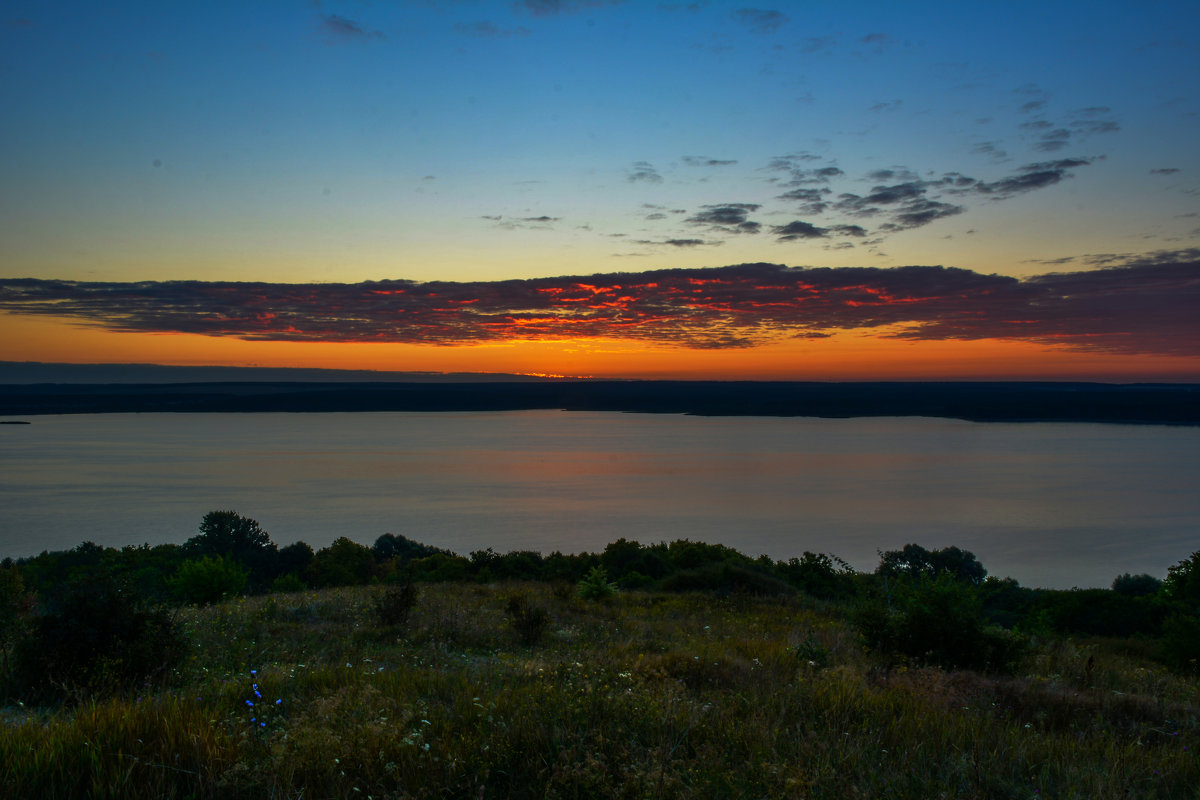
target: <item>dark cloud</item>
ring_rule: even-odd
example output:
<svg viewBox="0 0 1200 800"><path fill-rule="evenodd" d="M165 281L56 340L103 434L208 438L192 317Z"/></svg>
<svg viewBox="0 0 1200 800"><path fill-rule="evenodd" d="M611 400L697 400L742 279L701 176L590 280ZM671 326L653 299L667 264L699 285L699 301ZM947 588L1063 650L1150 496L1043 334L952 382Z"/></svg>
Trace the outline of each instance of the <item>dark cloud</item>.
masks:
<svg viewBox="0 0 1200 800"><path fill-rule="evenodd" d="M813 54L830 49L837 43L835 38L828 36L823 36L819 37L811 37L803 39L800 44L800 49L803 54Z"/></svg>
<svg viewBox="0 0 1200 800"><path fill-rule="evenodd" d="M627 174L627 179L631 182L638 182L659 183L663 180L661 176L652 165L647 162L635 162L630 170Z"/></svg>
<svg viewBox="0 0 1200 800"><path fill-rule="evenodd" d="M1116 132L1120 130L1120 126L1116 121L1110 120L1075 120L1069 123L1070 127L1080 134L1089 135Z"/></svg>
<svg viewBox="0 0 1200 800"><path fill-rule="evenodd" d="M1047 187L1071 176L1070 170L1093 163L1091 159L1076 158L1030 164L1020 168L1015 174L991 183L981 182L975 185L975 190L994 199L1006 199L1022 193Z"/></svg>
<svg viewBox="0 0 1200 800"><path fill-rule="evenodd" d="M536 17L552 17L562 14L569 14L622 4L627 0L517 0L511 5L516 11Z"/></svg>
<svg viewBox="0 0 1200 800"><path fill-rule="evenodd" d="M548 229L555 223L559 222L563 218L543 215L528 217L505 217L501 215L486 215L481 218L497 223L497 227L508 229Z"/></svg>
<svg viewBox="0 0 1200 800"><path fill-rule="evenodd" d="M827 197L833 190L823 187L819 188L796 188L777 197L782 200L801 201L800 210L805 213L816 215L824 213L830 206Z"/></svg>
<svg viewBox="0 0 1200 800"><path fill-rule="evenodd" d="M779 241L793 241L799 239L810 239L827 237L829 229L817 227L807 222L797 220L782 226L772 226L772 233L777 236Z"/></svg>
<svg viewBox="0 0 1200 800"><path fill-rule="evenodd" d="M734 11L734 15L737 20L748 27L753 32L763 34L773 33L789 21L788 16L777 10L745 8Z"/></svg>
<svg viewBox="0 0 1200 800"><path fill-rule="evenodd" d="M992 141L987 141L975 145L972 149L972 153L986 155L996 160L1003 160L1007 158L1007 152L1000 148L999 143Z"/></svg>
<svg viewBox="0 0 1200 800"><path fill-rule="evenodd" d="M720 241L708 241L700 239L690 238L674 238L663 240L636 240L636 243L645 245L658 246L671 246L681 248L689 248L701 246L718 246L724 243Z"/></svg>
<svg viewBox="0 0 1200 800"><path fill-rule="evenodd" d="M356 22L347 18L335 14L321 16L321 29L331 40L346 41L356 41L376 38L383 39L385 35L379 31L373 31L366 29Z"/></svg>
<svg viewBox="0 0 1200 800"><path fill-rule="evenodd" d="M896 42L895 38L888 34L878 32L865 35L859 39L860 43L869 47L876 54L882 54L888 47Z"/></svg>
<svg viewBox="0 0 1200 800"><path fill-rule="evenodd" d="M1151 169L1148 173L1159 175L1169 175L1181 172L1181 168L1161 168Z"/></svg>
<svg viewBox="0 0 1200 800"><path fill-rule="evenodd" d="M710 158L699 156L683 156L682 161L689 166L700 167L705 167L734 165L738 163L736 160L723 160Z"/></svg>
<svg viewBox="0 0 1200 800"><path fill-rule="evenodd" d="M1031 113L1037 111L1041 111L1046 105L1046 100L1032 100L1021 105L1018 109L1019 112L1024 113Z"/></svg>
<svg viewBox="0 0 1200 800"><path fill-rule="evenodd" d="M454 26L455 32L477 38L507 38L528 36L532 31L522 26L510 29L503 29L488 20L474 23L459 23Z"/></svg>
<svg viewBox="0 0 1200 800"><path fill-rule="evenodd" d="M924 226L938 219L959 214L964 210L962 206L931 198L929 194L931 190L958 186L963 181L973 180L954 173L940 179L931 181L917 180L888 185L877 185L865 196L849 193L840 194L834 208L851 216L862 217L886 216L888 220L879 226L879 231L892 232Z"/></svg>
<svg viewBox="0 0 1200 800"><path fill-rule="evenodd" d="M701 210L685 220L689 224L705 226L717 231L732 233L758 233L761 227L760 223L748 220L748 215L762 207L758 204L734 203L701 206Z"/></svg>
<svg viewBox="0 0 1200 800"><path fill-rule="evenodd" d="M1058 128L1046 132L1039 137L1039 141L1035 144L1035 148L1042 151L1056 151L1066 147L1069 143L1071 136L1071 132L1064 128Z"/></svg>
<svg viewBox="0 0 1200 800"><path fill-rule="evenodd" d="M392 280L345 284L284 284L184 281L123 283L0 278L0 312L65 318L117 332L183 333L266 341L390 342L445 345L542 338L616 338L695 348L748 347L795 337L820 337L852 330L875 330L878 335L914 340L1019 340L1099 352L1200 357L1200 250L1188 250L1131 257L1101 256L1117 260L1100 269L1017 278L935 266L828 268L804 268L765 264L464 283Z"/></svg>
<svg viewBox="0 0 1200 800"><path fill-rule="evenodd" d="M867 173L866 177L871 180L876 181L903 180L909 181L919 179L917 173L907 168L889 168L887 169L880 169Z"/></svg>

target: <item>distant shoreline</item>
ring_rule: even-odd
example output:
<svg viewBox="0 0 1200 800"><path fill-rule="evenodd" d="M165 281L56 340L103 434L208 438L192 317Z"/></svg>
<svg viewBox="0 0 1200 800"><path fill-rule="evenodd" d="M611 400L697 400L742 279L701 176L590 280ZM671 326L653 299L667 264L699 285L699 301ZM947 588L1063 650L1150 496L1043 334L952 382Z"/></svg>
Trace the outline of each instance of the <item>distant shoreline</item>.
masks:
<svg viewBox="0 0 1200 800"><path fill-rule="evenodd" d="M1113 384L1066 382L854 382L838 383L734 381L599 381L548 380L502 382L257 382L62 384L0 385L0 417L70 414L172 412L183 413L446 411L560 410L682 414L705 416L794 416L835 418L882 416L925 416L983 422L1077 422L1200 426L1200 384Z"/></svg>

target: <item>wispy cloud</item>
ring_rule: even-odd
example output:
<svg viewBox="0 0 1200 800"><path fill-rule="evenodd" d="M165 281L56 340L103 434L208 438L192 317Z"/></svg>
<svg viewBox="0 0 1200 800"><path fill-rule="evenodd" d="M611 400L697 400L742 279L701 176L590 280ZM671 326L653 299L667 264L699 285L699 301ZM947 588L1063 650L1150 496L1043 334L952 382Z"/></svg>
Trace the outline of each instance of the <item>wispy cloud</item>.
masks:
<svg viewBox="0 0 1200 800"><path fill-rule="evenodd" d="M821 337L854 330L873 330L881 336L914 340L1018 340L1099 352L1200 356L1200 249L1135 258L1100 269L1017 278L935 266L831 268L804 268L765 264L485 282L421 282L398 280L344 284L225 283L192 281L112 283L0 278L0 312L64 317L115 331L195 334L252 340L416 343L434 345L461 345L501 340L613 338L692 348L750 347L794 337Z"/></svg>
<svg viewBox="0 0 1200 800"><path fill-rule="evenodd" d="M379 31L373 31L365 28L356 21L334 14L320 16L320 26L322 31L330 41L342 41L346 42L385 38L383 33Z"/></svg>
<svg viewBox="0 0 1200 800"><path fill-rule="evenodd" d="M632 182L662 183L662 177L652 165L648 162L640 161L633 164L627 175L627 179Z"/></svg>
<svg viewBox="0 0 1200 800"><path fill-rule="evenodd" d="M753 32L761 34L768 34L776 32L789 21L789 16L777 10L771 9L744 8L734 11L734 18L746 26Z"/></svg>
<svg viewBox="0 0 1200 800"><path fill-rule="evenodd" d="M522 37L530 35L531 31L523 26L505 29L490 21L481 21L473 23L459 23L454 26L455 32L468 36L479 38L499 39L517 37Z"/></svg>

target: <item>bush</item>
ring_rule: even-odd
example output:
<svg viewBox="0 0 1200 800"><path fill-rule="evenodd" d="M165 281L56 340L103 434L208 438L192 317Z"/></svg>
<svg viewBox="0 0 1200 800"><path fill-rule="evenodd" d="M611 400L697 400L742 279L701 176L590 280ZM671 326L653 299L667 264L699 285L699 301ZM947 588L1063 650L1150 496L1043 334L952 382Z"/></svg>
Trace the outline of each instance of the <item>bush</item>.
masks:
<svg viewBox="0 0 1200 800"><path fill-rule="evenodd" d="M577 583L577 593L579 597L589 600L600 600L613 596L617 591L616 584L608 581L607 572L603 566L595 566Z"/></svg>
<svg viewBox="0 0 1200 800"><path fill-rule="evenodd" d="M187 558L197 558L205 556L228 557L246 566L249 570L252 587L255 591L261 591L277 573L276 568L278 549L257 521L231 511L212 511L204 516L199 527L200 533L186 541L180 551Z"/></svg>
<svg viewBox="0 0 1200 800"><path fill-rule="evenodd" d="M1134 597L1152 596L1158 593L1162 586L1162 581L1148 574L1131 575L1130 573L1125 573L1114 579L1111 589L1118 594Z"/></svg>
<svg viewBox="0 0 1200 800"><path fill-rule="evenodd" d="M847 597L854 594L853 570L848 563L835 556L805 551L801 559L793 558L778 565L777 569L787 582L810 596L823 599L831 599Z"/></svg>
<svg viewBox="0 0 1200 800"><path fill-rule="evenodd" d="M901 584L891 607L879 602L868 603L856 610L851 620L867 647L888 658L901 656L917 663L951 669L989 670L1007 672L1016 668L1025 652L1025 640L1015 633L986 626L980 601L975 591L950 573L944 571L935 578L925 576Z"/></svg>
<svg viewBox="0 0 1200 800"><path fill-rule="evenodd" d="M289 593L302 591L308 588L306 583L295 573L289 573L276 578L271 585L271 591L274 593Z"/></svg>
<svg viewBox="0 0 1200 800"><path fill-rule="evenodd" d="M880 553L881 561L876 570L876 574L888 576L907 576L915 578L922 576L934 578L944 572L963 582L978 585L987 577L987 571L972 553L953 546L938 550L928 550L916 544L907 544L900 550Z"/></svg>
<svg viewBox="0 0 1200 800"><path fill-rule="evenodd" d="M525 646L535 646L541 639L548 625L549 619L548 613L544 607L531 605L527 594L519 593L509 596L505 609L512 627Z"/></svg>
<svg viewBox="0 0 1200 800"><path fill-rule="evenodd" d="M1200 673L1200 618L1189 614L1176 613L1167 619L1163 626L1163 639L1162 650L1164 659L1174 670L1185 673Z"/></svg>
<svg viewBox="0 0 1200 800"><path fill-rule="evenodd" d="M15 649L10 689L17 695L36 702L50 702L64 699L63 691L77 695L115 692L131 690L168 674L182 656L184 648L172 620L162 609L150 608L109 578L73 582L33 623Z"/></svg>
<svg viewBox="0 0 1200 800"><path fill-rule="evenodd" d="M724 594L735 593L759 596L781 596L794 595L797 589L778 578L754 568L728 563L711 563L699 568L674 573L664 578L660 585L663 590L676 592L697 591Z"/></svg>
<svg viewBox="0 0 1200 800"><path fill-rule="evenodd" d="M376 601L375 606L376 616L383 625L389 627L402 627L406 625L411 613L417 602L418 594L415 585L409 582L389 585Z"/></svg>
<svg viewBox="0 0 1200 800"><path fill-rule="evenodd" d="M250 571L228 556L206 557L185 561L168 581L168 585L174 595L185 603L203 605L219 602L223 599L240 595L245 591Z"/></svg>
<svg viewBox="0 0 1200 800"><path fill-rule="evenodd" d="M313 585L319 587L328 587L354 585L368 583L374 571L375 561L372 550L345 537L338 537L329 547L318 550L306 571L306 576Z"/></svg>

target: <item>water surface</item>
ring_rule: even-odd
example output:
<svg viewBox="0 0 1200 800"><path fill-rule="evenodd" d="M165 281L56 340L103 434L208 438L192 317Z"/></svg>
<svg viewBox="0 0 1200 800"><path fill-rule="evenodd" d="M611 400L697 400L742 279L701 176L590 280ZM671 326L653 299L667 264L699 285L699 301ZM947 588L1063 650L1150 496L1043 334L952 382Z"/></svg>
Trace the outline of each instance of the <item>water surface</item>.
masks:
<svg viewBox="0 0 1200 800"><path fill-rule="evenodd" d="M653 415L594 412L521 411L486 413L124 414L35 417L32 425L0 425L0 557L71 548L86 539L108 546L185 541L210 509L232 509L258 520L280 545L301 539L318 548L343 535L367 544L388 531L466 554L475 549L595 552L620 536L649 543L685 537L730 545L748 554L787 558L812 550L836 554L860 569L873 569L878 551L916 542L928 547L959 546L974 551L992 573L1035 586L1107 586L1119 572L1162 574L1200 546L1200 429L1151 426L980 423L920 418L827 419Z"/></svg>

